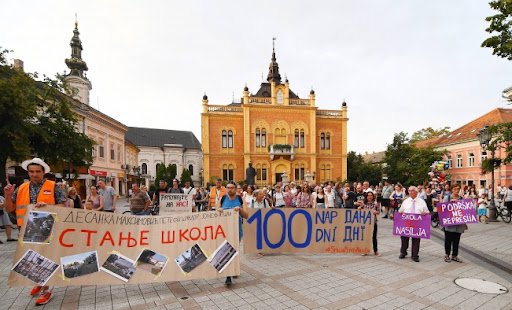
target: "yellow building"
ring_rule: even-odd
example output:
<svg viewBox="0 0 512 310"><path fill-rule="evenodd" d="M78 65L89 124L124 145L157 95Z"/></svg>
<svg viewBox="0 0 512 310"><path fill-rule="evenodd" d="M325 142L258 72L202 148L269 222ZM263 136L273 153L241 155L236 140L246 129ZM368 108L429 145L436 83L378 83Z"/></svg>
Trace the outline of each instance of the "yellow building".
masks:
<svg viewBox="0 0 512 310"><path fill-rule="evenodd" d="M315 183L346 178L347 138L347 107L344 101L340 110L320 110L315 103L315 94L312 89L308 98L300 98L291 90L288 79L282 84L274 50L267 79L255 94L250 93L246 86L240 103L232 103L228 105L210 105L206 93L203 97L202 128L202 140L204 178L207 182L217 175L225 180L245 181L245 171L251 161L257 172L256 184L261 185L274 184L282 179L284 174L288 175L288 181L304 182L309 172Z"/></svg>

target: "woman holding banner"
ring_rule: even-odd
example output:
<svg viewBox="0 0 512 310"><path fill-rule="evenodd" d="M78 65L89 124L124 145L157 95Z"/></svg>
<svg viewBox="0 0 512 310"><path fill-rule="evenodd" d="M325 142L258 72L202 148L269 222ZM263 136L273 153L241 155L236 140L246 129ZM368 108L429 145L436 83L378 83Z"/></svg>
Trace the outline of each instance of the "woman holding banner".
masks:
<svg viewBox="0 0 512 310"><path fill-rule="evenodd" d="M362 205L357 209L360 210L368 210L373 214L374 218L374 228L372 240L373 244L374 255L377 256L381 256L378 252L377 241L377 217L380 213L380 203L377 202L374 196L376 195L372 192L368 191ZM367 254L362 254L365 255Z"/></svg>
<svg viewBox="0 0 512 310"><path fill-rule="evenodd" d="M457 257L458 253L460 238L462 233L467 229L467 224L457 225L443 227L442 229L445 235L445 262L455 261L461 263L463 262ZM461 188L461 184L454 184L451 189L451 194L444 196L443 201L444 202L463 200L463 197L459 195ZM452 256L450 257L450 251Z"/></svg>

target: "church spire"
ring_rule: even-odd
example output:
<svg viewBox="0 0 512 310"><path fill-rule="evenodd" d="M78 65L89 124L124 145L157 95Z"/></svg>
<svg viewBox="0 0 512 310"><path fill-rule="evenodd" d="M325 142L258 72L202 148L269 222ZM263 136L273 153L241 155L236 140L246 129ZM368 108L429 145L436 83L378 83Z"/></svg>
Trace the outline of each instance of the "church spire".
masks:
<svg viewBox="0 0 512 310"><path fill-rule="evenodd" d="M84 75L84 71L88 71L88 68L86 62L82 60L81 53L83 49L82 47L82 43L79 37L78 25L77 18L75 21L75 28L73 32L74 34L72 38L70 43L71 49L71 58L64 61L70 70L69 76L77 76L82 78L87 79Z"/></svg>
<svg viewBox="0 0 512 310"><path fill-rule="evenodd" d="M277 85L281 83L281 77L279 73L279 70L278 65L276 61L275 50L275 42L276 38L273 38L273 49L271 61L269 68L269 73L267 79L268 82L274 81Z"/></svg>

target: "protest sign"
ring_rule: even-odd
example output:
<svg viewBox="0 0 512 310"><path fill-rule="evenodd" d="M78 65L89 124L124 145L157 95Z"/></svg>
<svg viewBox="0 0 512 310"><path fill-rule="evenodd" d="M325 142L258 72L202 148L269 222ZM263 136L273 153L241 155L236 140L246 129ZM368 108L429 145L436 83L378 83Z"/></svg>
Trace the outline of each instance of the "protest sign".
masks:
<svg viewBox="0 0 512 310"><path fill-rule="evenodd" d="M25 216L14 258L14 266L9 276L8 286L48 285L67 286L150 283L223 277L240 274L239 251L239 213L232 211L165 215L159 216L139 216L48 206L36 209L30 205Z"/></svg>
<svg viewBox="0 0 512 310"><path fill-rule="evenodd" d="M165 214L182 213L192 213L193 199L194 199L193 195L189 194L164 193L160 193L160 214L165 215Z"/></svg>
<svg viewBox="0 0 512 310"><path fill-rule="evenodd" d="M430 227L431 218L430 214L426 215L406 213L402 214L396 212L394 213L393 234L395 235L408 237L430 239Z"/></svg>
<svg viewBox="0 0 512 310"><path fill-rule="evenodd" d="M440 225L443 227L449 226L466 224L473 223L478 223L478 219L475 206L473 199L463 199L454 201L437 203L437 208L440 221Z"/></svg>
<svg viewBox="0 0 512 310"><path fill-rule="evenodd" d="M353 209L294 209L290 208L276 209L255 209L249 208L249 218L243 223L244 235L244 253L279 253L283 252L302 253L344 253L367 254L372 252L372 240L374 219L369 211L361 211Z"/></svg>

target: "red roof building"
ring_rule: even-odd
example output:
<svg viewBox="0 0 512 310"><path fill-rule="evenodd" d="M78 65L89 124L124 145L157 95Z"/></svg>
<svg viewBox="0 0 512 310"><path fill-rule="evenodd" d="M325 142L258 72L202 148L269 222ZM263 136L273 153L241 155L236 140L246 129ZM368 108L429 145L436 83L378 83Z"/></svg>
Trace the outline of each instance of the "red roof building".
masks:
<svg viewBox="0 0 512 310"><path fill-rule="evenodd" d="M447 149L448 153L443 160L449 161L450 167L451 181L465 185L471 185L475 184L477 188L481 185L488 186L491 184L491 174L482 174L481 169L481 161L491 154L482 149L477 135L484 126L505 122L512 122L512 109L497 108L441 137L423 141L416 143L416 147L424 147L432 145L439 150ZM512 165L503 165L495 170L495 186L508 186L512 185ZM495 154L495 157L505 157L504 150L498 149Z"/></svg>

